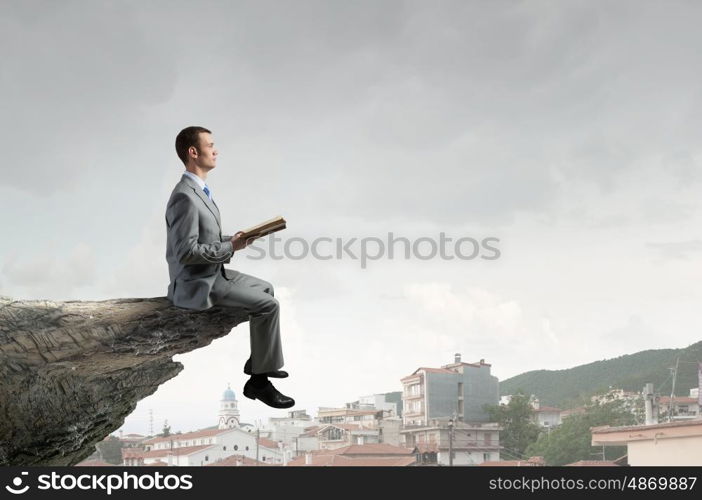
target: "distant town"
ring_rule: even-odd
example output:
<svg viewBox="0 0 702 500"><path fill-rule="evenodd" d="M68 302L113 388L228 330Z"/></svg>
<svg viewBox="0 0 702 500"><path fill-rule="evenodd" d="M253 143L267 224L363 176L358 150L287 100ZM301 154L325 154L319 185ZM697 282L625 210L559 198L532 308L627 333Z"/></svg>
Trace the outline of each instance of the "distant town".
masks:
<svg viewBox="0 0 702 500"><path fill-rule="evenodd" d="M702 465L702 422L699 387L691 389L686 396L664 396L657 394L652 384L648 384L639 392L630 392L614 387L590 398L585 404L566 409L542 405L534 395L520 393L500 397L499 382L484 359L470 363L462 361L459 353L451 363L438 367L420 367L400 380L402 391L363 396L340 407L319 407L315 418L303 410L289 411L286 417L271 417L265 425L255 426L242 420L235 394L229 387L223 391L218 412L211 427L185 432L172 433L166 421L160 433L149 436L119 433L110 435L97 445L94 454L76 466L528 466L561 465L575 466Z"/></svg>

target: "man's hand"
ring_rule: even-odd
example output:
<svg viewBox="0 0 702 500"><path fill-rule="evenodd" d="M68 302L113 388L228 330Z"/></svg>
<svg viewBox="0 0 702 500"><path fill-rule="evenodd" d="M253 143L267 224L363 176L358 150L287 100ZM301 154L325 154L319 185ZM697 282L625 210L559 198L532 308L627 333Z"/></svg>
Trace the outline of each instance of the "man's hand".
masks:
<svg viewBox="0 0 702 500"><path fill-rule="evenodd" d="M236 251L240 250L252 243L255 238L251 238L245 239L243 237L243 232L239 230L231 239L231 241L233 246L233 250Z"/></svg>

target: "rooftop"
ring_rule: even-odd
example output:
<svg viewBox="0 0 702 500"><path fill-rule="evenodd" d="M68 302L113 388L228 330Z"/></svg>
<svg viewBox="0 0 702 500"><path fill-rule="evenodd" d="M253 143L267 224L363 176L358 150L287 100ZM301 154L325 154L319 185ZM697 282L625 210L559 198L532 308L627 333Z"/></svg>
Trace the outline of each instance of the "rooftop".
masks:
<svg viewBox="0 0 702 500"><path fill-rule="evenodd" d="M567 464L565 466L589 466L587 467L596 466L616 466L620 465L614 461L592 460L581 460L573 463Z"/></svg>
<svg viewBox="0 0 702 500"><path fill-rule="evenodd" d="M117 465L110 463L97 459L91 459L89 460L84 460L74 465L77 466L111 466L113 467Z"/></svg>
<svg viewBox="0 0 702 500"><path fill-rule="evenodd" d="M122 458L144 458L167 457L168 455L179 456L187 455L215 446L213 445L199 445L197 446L177 447L170 449L171 448L166 449L152 450L147 451L141 448L122 448Z"/></svg>
<svg viewBox="0 0 702 500"><path fill-rule="evenodd" d="M145 445L163 442L177 441L194 439L214 436L228 432L230 432L234 429L228 429L210 428L186 433L174 434L164 437L158 437L152 438L143 442Z"/></svg>
<svg viewBox="0 0 702 500"><path fill-rule="evenodd" d="M272 464L253 459L242 455L232 455L225 458L212 463L207 464L207 466L269 466Z"/></svg>
<svg viewBox="0 0 702 500"><path fill-rule="evenodd" d="M545 466L545 462L542 456L535 456L530 458L527 460L515 460L493 461L486 461L479 464L479 466L496 467L528 467Z"/></svg>
<svg viewBox="0 0 702 500"><path fill-rule="evenodd" d="M279 449L279 445L278 442L265 438L261 437L258 440L259 445L267 448L275 450Z"/></svg>
<svg viewBox="0 0 702 500"><path fill-rule="evenodd" d="M390 466L392 467L413 465L416 461L415 456L397 457L357 457L357 458L340 455L310 455L310 464L306 464L306 456L301 456L296 458L288 463L288 466L342 466L346 467L361 466L373 467L384 466Z"/></svg>

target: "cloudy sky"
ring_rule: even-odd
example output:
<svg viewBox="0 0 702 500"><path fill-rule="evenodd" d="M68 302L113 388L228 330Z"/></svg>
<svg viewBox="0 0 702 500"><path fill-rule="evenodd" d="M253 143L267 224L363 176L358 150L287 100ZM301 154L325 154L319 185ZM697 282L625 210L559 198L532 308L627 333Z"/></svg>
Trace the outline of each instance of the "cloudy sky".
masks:
<svg viewBox="0 0 702 500"><path fill-rule="evenodd" d="M2 140L0 294L23 299L82 300L164 296L167 288L165 205L183 169L173 149L175 134L186 125L210 127L221 157L208 179L228 233L281 213L290 222L282 238L387 238L388 233L407 238L499 238L500 259L380 258L363 267L354 259L252 259L253 249L237 254L228 267L272 281L281 300L285 366L292 376L276 385L314 416L319 406L337 406L363 395L402 389L399 379L421 366L441 366L461 352L465 361L486 360L500 380L533 369L558 369L652 348L687 346L701 338L702 221L701 188L702 73L700 66L702 4L682 1L360 1L356 2L8 1L0 3L0 136ZM186 369L139 404L122 429L147 434L149 409L157 431L167 418L173 429L185 431L215 425L219 397L229 382L239 397L242 420L250 422L286 413L239 396L246 377L241 370L249 353L246 323L207 347L177 358Z"/></svg>

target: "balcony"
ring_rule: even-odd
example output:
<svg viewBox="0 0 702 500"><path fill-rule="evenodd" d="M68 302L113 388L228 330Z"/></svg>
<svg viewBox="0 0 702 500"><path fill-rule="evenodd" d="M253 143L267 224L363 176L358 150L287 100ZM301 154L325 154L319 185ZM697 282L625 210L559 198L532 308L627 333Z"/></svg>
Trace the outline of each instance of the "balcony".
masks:
<svg viewBox="0 0 702 500"><path fill-rule="evenodd" d="M417 416L424 415L424 413L423 409L418 409L420 410L405 410L403 414L403 416L407 416L408 417L413 416Z"/></svg>
<svg viewBox="0 0 702 500"><path fill-rule="evenodd" d="M424 391L418 391L420 392L404 393L403 394L403 399L415 399L424 398Z"/></svg>
<svg viewBox="0 0 702 500"><path fill-rule="evenodd" d="M490 442L478 441L454 441L453 446L454 450L497 450L501 448L498 443L494 441ZM448 449L448 441L444 441L446 442L442 442L441 449Z"/></svg>

